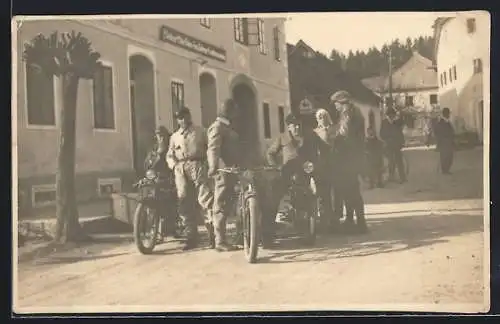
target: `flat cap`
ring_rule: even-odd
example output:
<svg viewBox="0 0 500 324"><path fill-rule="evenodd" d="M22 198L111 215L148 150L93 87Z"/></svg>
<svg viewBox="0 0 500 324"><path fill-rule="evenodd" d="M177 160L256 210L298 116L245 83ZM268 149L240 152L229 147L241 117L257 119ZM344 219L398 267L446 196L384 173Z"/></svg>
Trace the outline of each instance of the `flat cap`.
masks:
<svg viewBox="0 0 500 324"><path fill-rule="evenodd" d="M330 101L333 102L345 103L350 101L351 100L351 96L348 91L342 90L340 90L336 92L330 97Z"/></svg>
<svg viewBox="0 0 500 324"><path fill-rule="evenodd" d="M178 119L182 119L186 117L191 115L190 110L186 107L184 107L180 109L175 113L175 118Z"/></svg>
<svg viewBox="0 0 500 324"><path fill-rule="evenodd" d="M285 121L287 125L294 124L298 124L300 123L299 119L293 114L292 113L288 114L285 120Z"/></svg>

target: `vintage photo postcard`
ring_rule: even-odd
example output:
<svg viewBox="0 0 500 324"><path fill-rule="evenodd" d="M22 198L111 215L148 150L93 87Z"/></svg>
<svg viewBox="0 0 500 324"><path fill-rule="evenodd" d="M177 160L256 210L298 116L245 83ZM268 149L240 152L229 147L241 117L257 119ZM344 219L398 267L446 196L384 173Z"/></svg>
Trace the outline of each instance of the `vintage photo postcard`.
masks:
<svg viewBox="0 0 500 324"><path fill-rule="evenodd" d="M13 234L13 311L18 314L65 313L281 311L386 311L484 313L490 309L489 153L490 107L490 14L485 11L456 12L357 12L190 15L19 16L12 19Z"/></svg>

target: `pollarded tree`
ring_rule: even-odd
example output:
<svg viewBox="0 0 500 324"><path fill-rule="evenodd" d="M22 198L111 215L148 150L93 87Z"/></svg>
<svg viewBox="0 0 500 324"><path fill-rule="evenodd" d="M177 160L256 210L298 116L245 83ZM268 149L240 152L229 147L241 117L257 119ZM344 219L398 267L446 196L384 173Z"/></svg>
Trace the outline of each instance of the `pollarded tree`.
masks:
<svg viewBox="0 0 500 324"><path fill-rule="evenodd" d="M57 222L54 240L61 243L80 241L88 238L83 232L78 219L78 211L76 202L75 179L76 123L76 113L79 79L91 79L96 71L100 66L100 54L94 51L89 40L80 33L73 31L69 33L62 33L54 32L48 37L42 34L37 35L25 46L23 58L28 65L35 68L38 72L57 77L61 84L62 105L60 113L60 134L58 158L58 166L56 174L56 210Z"/></svg>

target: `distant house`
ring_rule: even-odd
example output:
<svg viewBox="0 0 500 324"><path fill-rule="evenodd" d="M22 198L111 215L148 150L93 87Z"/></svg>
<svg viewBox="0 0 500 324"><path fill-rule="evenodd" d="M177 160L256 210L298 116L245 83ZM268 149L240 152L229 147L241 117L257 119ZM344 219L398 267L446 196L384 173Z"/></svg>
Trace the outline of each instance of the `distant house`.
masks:
<svg viewBox="0 0 500 324"><path fill-rule="evenodd" d="M296 45L287 44L289 81L291 101L291 110L296 113L304 107L313 111L319 108L329 109L329 97L335 92L339 90L345 90L349 92L353 98L354 103L360 108L365 118L366 126L373 125L378 131L380 127L380 98L367 88L358 80L352 77L344 71L335 63L322 54L316 51L309 46L304 41L300 40Z"/></svg>
<svg viewBox="0 0 500 324"><path fill-rule="evenodd" d="M419 112L428 112L433 110L438 104L438 90L437 73L433 68L433 62L429 59L421 55L415 50L410 59L392 74L392 90L394 102L400 107L410 107ZM384 103L389 96L389 76L377 76L361 80L364 85L382 97Z"/></svg>
<svg viewBox="0 0 500 324"><path fill-rule="evenodd" d="M448 107L452 112L452 119L457 133L476 133L481 142L483 137L483 114L484 98L488 95L485 86L490 74L482 71L489 71L490 63L489 53L490 35L490 24L488 14L470 13L462 13L453 17L443 17L436 19L434 24L436 68L439 81L439 99L441 107Z"/></svg>

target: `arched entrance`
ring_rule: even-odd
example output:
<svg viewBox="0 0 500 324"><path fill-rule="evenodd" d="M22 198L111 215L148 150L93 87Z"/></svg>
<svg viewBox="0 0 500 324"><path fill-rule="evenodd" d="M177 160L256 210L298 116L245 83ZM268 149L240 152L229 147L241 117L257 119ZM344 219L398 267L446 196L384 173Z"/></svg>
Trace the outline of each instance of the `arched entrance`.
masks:
<svg viewBox="0 0 500 324"><path fill-rule="evenodd" d="M155 105L155 89L154 66L152 62L146 57L142 55L131 55L129 59L130 98L131 111L132 131L133 161L135 171L141 175L144 171L143 167L145 158L153 143L154 130L156 126Z"/></svg>
<svg viewBox="0 0 500 324"><path fill-rule="evenodd" d="M216 80L212 74L205 72L199 76L200 93L201 113L202 127L208 128L212 122L216 119L217 115L217 95Z"/></svg>
<svg viewBox="0 0 500 324"><path fill-rule="evenodd" d="M253 89L245 82L239 82L234 85L232 89L232 96L236 103L239 109L238 120L235 124L237 130L239 134L244 156L244 161L252 164L258 162L260 154L259 153L259 142L257 116L257 108L256 95Z"/></svg>

